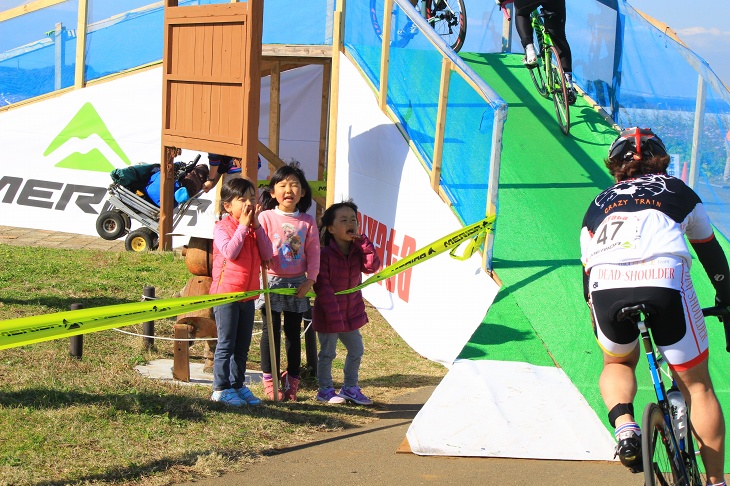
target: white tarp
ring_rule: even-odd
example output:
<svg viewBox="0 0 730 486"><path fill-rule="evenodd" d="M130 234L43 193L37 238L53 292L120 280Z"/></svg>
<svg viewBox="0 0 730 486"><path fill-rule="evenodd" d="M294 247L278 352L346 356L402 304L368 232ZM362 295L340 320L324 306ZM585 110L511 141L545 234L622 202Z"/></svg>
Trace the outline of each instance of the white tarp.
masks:
<svg viewBox="0 0 730 486"><path fill-rule="evenodd" d="M455 216L430 186L428 175L392 121L378 108L373 93L355 66L343 55L340 75L335 202L350 196L359 207L363 222L363 230L380 249L383 265L388 265L462 227ZM444 253L396 276L390 284L366 286L364 294L412 348L425 357L450 366L482 321L498 290L498 285L480 267L482 258L477 254L466 261L457 261Z"/></svg>
<svg viewBox="0 0 730 486"><path fill-rule="evenodd" d="M160 67L123 77L0 113L0 225L96 235L96 220L107 199L106 189L112 182L109 173L114 169L138 163L159 163L161 155L162 71ZM309 66L282 73L281 94L281 129L280 156L286 161L292 158L300 161L309 180L316 180L319 154L322 66ZM174 232L212 238L212 220L200 217L199 211L210 210L214 194L210 191L183 218ZM259 140L268 143L269 84L265 77L262 81ZM177 160L191 161L198 152L185 150ZM262 159L261 180L268 176L268 164ZM186 237L172 242L176 246L187 242ZM207 154L202 153L201 162L207 163ZM208 225L197 227L198 223L205 220Z"/></svg>
<svg viewBox="0 0 730 486"><path fill-rule="evenodd" d="M412 423L406 435L412 452L422 455L471 456L564 460L613 460L615 441L584 398L561 369L553 367L537 366L521 362L457 360Z"/></svg>

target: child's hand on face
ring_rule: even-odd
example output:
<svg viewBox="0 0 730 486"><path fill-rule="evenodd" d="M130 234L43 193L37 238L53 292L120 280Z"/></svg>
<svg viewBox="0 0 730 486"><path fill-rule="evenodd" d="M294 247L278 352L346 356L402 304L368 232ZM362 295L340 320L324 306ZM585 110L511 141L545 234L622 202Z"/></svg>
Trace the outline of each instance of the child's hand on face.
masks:
<svg viewBox="0 0 730 486"><path fill-rule="evenodd" d="M253 226L254 222L258 223L256 208L248 201L246 201L243 206L239 220L239 224L246 226Z"/></svg>
<svg viewBox="0 0 730 486"><path fill-rule="evenodd" d="M299 286L295 295L297 298L301 298L305 297L308 292L312 289L313 285L315 282L314 280L308 279Z"/></svg>

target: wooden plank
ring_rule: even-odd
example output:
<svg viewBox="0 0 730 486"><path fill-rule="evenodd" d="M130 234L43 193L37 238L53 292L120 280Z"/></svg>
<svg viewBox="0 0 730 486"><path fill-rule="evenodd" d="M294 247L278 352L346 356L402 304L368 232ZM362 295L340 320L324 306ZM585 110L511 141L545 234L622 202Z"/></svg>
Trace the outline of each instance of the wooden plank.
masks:
<svg viewBox="0 0 730 486"><path fill-rule="evenodd" d="M0 12L0 22L1 22L27 14L36 11L59 4L69 0L36 0L23 5L22 5Z"/></svg>
<svg viewBox="0 0 730 486"><path fill-rule="evenodd" d="M83 87L85 82L85 74L86 58L85 54L88 11L88 0L79 0L77 16L77 31L76 48L75 65L74 88L78 89Z"/></svg>
<svg viewBox="0 0 730 486"><path fill-rule="evenodd" d="M320 124L320 141L319 146L318 169L317 179L322 181L324 175L327 151L327 133L329 110L329 91L331 79L331 64L325 64L323 68L322 90L321 97Z"/></svg>
<svg viewBox="0 0 730 486"><path fill-rule="evenodd" d="M337 127L339 83L340 56L343 49L343 13L341 9L341 3L338 1L338 6L334 14L333 43L332 68L332 78L330 93L330 104L328 134L328 139L329 143L327 157L327 191L325 208L330 206L334 201L334 186L336 170L336 145Z"/></svg>
<svg viewBox="0 0 730 486"><path fill-rule="evenodd" d="M442 163L446 118L447 105L452 66L453 63L447 58L442 58L442 64L440 86L434 140L434 149L431 174L431 186L437 193L440 185L441 167Z"/></svg>
<svg viewBox="0 0 730 486"><path fill-rule="evenodd" d="M280 96L281 80L279 68L279 64L275 63L272 67L270 78L270 90L269 129L269 147L273 153L278 155L280 151L280 129L281 101ZM275 170L274 166L269 161L269 174L273 174Z"/></svg>

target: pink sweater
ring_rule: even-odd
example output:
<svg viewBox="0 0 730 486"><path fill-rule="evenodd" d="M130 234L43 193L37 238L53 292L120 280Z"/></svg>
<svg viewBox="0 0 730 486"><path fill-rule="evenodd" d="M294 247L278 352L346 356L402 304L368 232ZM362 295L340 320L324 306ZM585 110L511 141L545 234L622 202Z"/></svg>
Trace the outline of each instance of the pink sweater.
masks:
<svg viewBox="0 0 730 486"><path fill-rule="evenodd" d="M320 266L320 248L318 230L314 218L306 213L285 213L276 208L271 210L263 211L259 217L259 221L272 243L273 257L268 267L269 274L285 278L289 278L306 274L308 279L316 280Z"/></svg>

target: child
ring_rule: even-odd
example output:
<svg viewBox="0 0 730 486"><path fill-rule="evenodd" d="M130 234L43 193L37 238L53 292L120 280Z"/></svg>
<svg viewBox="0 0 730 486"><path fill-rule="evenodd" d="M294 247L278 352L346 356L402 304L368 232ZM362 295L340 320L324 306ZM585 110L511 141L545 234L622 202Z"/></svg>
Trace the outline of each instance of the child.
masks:
<svg viewBox="0 0 730 486"><path fill-rule="evenodd" d="M335 296L335 292L357 287L362 281L362 273L374 273L380 267L380 261L372 244L366 236L358 233L357 206L351 201L330 205L321 218L322 231L320 273L314 287L316 295L312 317L312 324L317 334L321 348L318 357L317 376L319 388L316 400L321 402L338 403L349 401L362 405L372 405L372 401L361 392L358 383L358 371L364 350L363 341L359 329L368 322L361 291ZM344 385L338 394L334 391L331 371L338 338L345 345L347 352L344 367Z"/></svg>
<svg viewBox="0 0 730 486"><path fill-rule="evenodd" d="M262 260L270 260L273 256L271 242L257 220L262 207L257 204L257 188L249 179L238 178L226 181L221 190L220 203L221 220L216 223L214 231L212 282L209 294L250 291L259 288L259 274ZM243 300L214 307L218 339L214 357L214 376L212 400L235 406L260 404L261 400L253 395L244 383L247 359L252 336L256 296Z"/></svg>
<svg viewBox="0 0 730 486"><path fill-rule="evenodd" d="M269 183L268 191L262 194L264 210L258 219L272 242L274 256L268 267L267 273L270 288L297 288L296 295L270 294L277 369L280 369L281 314L284 314L284 332L286 341L287 369L282 375L280 399L296 401L300 375L301 355L301 345L300 336L302 316L309 308L309 300L305 295L311 290L319 271L320 250L315 219L306 212L312 204L311 192L303 172L296 161L275 171ZM261 351L261 363L265 392L270 399L274 399L268 328L264 326L260 343Z"/></svg>

